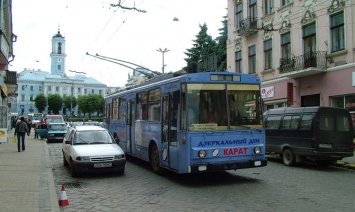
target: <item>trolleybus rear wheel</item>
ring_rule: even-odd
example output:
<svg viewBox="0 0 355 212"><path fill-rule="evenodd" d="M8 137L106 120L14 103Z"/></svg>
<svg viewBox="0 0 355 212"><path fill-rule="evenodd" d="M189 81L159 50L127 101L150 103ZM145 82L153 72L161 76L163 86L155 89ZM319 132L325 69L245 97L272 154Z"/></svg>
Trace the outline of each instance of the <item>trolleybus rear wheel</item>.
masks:
<svg viewBox="0 0 355 212"><path fill-rule="evenodd" d="M150 149L150 155L149 153L150 159L150 163L152 168L155 173L161 175L163 170L162 169L160 166L159 156L159 152L157 147L154 143Z"/></svg>

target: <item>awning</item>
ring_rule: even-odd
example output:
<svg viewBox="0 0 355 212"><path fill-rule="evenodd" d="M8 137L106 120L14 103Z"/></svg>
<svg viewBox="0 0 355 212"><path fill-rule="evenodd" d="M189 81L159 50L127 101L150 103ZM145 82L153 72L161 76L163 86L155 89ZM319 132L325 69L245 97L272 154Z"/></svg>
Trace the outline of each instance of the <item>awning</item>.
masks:
<svg viewBox="0 0 355 212"><path fill-rule="evenodd" d="M4 84L0 86L1 88L1 95L3 98L8 96L8 89L5 83Z"/></svg>

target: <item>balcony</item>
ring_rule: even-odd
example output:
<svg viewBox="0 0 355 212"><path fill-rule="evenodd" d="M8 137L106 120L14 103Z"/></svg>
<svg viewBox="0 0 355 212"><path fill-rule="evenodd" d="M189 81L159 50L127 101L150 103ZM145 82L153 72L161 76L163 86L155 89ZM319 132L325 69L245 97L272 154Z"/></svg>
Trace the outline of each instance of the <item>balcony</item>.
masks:
<svg viewBox="0 0 355 212"><path fill-rule="evenodd" d="M17 72L13 71L6 70L6 75L5 80L4 82L6 83L8 90L8 95L11 96L16 93L18 87L17 82Z"/></svg>
<svg viewBox="0 0 355 212"><path fill-rule="evenodd" d="M258 29L257 28L257 18L255 17L247 17L247 18L241 21L240 21L239 25L239 29L237 29L237 33L241 36L247 36L252 34L257 33Z"/></svg>
<svg viewBox="0 0 355 212"><path fill-rule="evenodd" d="M326 51L316 51L314 52L309 52L303 55L297 56L293 56L290 58L281 58L280 61L280 68L279 66L280 73L280 77L288 77L295 78L305 76L322 73L326 72L327 59L326 61L327 55Z"/></svg>

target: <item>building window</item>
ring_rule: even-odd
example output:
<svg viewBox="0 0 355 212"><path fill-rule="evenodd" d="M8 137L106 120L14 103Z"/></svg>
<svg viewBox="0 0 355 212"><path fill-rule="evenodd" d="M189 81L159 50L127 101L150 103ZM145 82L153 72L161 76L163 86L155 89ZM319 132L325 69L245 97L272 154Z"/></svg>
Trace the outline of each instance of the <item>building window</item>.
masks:
<svg viewBox="0 0 355 212"><path fill-rule="evenodd" d="M30 101L34 101L33 95L30 95Z"/></svg>
<svg viewBox="0 0 355 212"><path fill-rule="evenodd" d="M48 91L51 91L51 86L48 86Z"/></svg>
<svg viewBox="0 0 355 212"><path fill-rule="evenodd" d="M264 0L264 14L266 15L272 13L274 10L274 0Z"/></svg>
<svg viewBox="0 0 355 212"><path fill-rule="evenodd" d="M42 91L42 86L39 86L39 91Z"/></svg>
<svg viewBox="0 0 355 212"><path fill-rule="evenodd" d="M60 72L61 68L61 65L58 65L58 69Z"/></svg>
<svg viewBox="0 0 355 212"><path fill-rule="evenodd" d="M24 92L25 88L25 85L22 85L22 89Z"/></svg>
<svg viewBox="0 0 355 212"><path fill-rule="evenodd" d="M240 28L240 24L242 23L243 17L242 8L243 10L243 5L244 4L240 3L236 5L235 8L236 12L235 13L235 28L238 29Z"/></svg>
<svg viewBox="0 0 355 212"><path fill-rule="evenodd" d="M314 51L315 53L316 49L316 27L315 23L308 25L303 27L303 35L304 49L304 53L310 53L310 55L311 57Z"/></svg>
<svg viewBox="0 0 355 212"><path fill-rule="evenodd" d="M21 95L21 101L24 102L25 100L25 95Z"/></svg>
<svg viewBox="0 0 355 212"><path fill-rule="evenodd" d="M239 51L235 53L236 61L235 60L236 64L236 72L238 73L242 73L242 53L243 52Z"/></svg>
<svg viewBox="0 0 355 212"><path fill-rule="evenodd" d="M270 39L266 41L264 41L264 69L266 70L271 69L273 64L272 61L272 40Z"/></svg>
<svg viewBox="0 0 355 212"><path fill-rule="evenodd" d="M81 93L81 88L78 88L78 93Z"/></svg>
<svg viewBox="0 0 355 212"><path fill-rule="evenodd" d="M62 43L58 43L58 54L61 54L62 52Z"/></svg>
<svg viewBox="0 0 355 212"><path fill-rule="evenodd" d="M281 36L281 55L283 59L290 59L291 57L291 46L290 37L290 33L288 33L290 32L286 33L282 35Z"/></svg>
<svg viewBox="0 0 355 212"><path fill-rule="evenodd" d="M256 20L257 16L257 0L249 0L249 17L250 17L252 22L254 22Z"/></svg>
<svg viewBox="0 0 355 212"><path fill-rule="evenodd" d="M30 86L30 91L33 91L33 86Z"/></svg>
<svg viewBox="0 0 355 212"><path fill-rule="evenodd" d="M335 15L331 16L331 29L332 47L332 52L334 52L345 49L345 43L344 24L344 17L343 12L342 12Z"/></svg>
<svg viewBox="0 0 355 212"><path fill-rule="evenodd" d="M56 92L59 92L59 86L56 86Z"/></svg>
<svg viewBox="0 0 355 212"><path fill-rule="evenodd" d="M249 56L248 60L249 64L249 74L253 74L256 73L256 50L255 45L249 47L249 52L248 56Z"/></svg>
<svg viewBox="0 0 355 212"><path fill-rule="evenodd" d="M99 94L101 95L102 94L102 90L99 90Z"/></svg>
<svg viewBox="0 0 355 212"><path fill-rule="evenodd" d="M91 93L94 94L94 90L93 88Z"/></svg>
<svg viewBox="0 0 355 212"><path fill-rule="evenodd" d="M281 0L281 6L283 6L288 4L292 1L290 0Z"/></svg>
<svg viewBox="0 0 355 212"><path fill-rule="evenodd" d="M84 89L84 94L87 94L87 89Z"/></svg>

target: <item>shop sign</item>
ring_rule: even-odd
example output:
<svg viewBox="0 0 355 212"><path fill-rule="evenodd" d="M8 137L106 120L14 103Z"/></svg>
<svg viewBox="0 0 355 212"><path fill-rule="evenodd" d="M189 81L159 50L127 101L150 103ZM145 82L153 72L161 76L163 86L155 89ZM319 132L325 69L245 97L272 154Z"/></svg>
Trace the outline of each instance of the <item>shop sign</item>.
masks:
<svg viewBox="0 0 355 212"><path fill-rule="evenodd" d="M261 95L263 99L266 98L274 97L275 92L274 91L274 86L269 86L271 87L266 87L261 89Z"/></svg>

